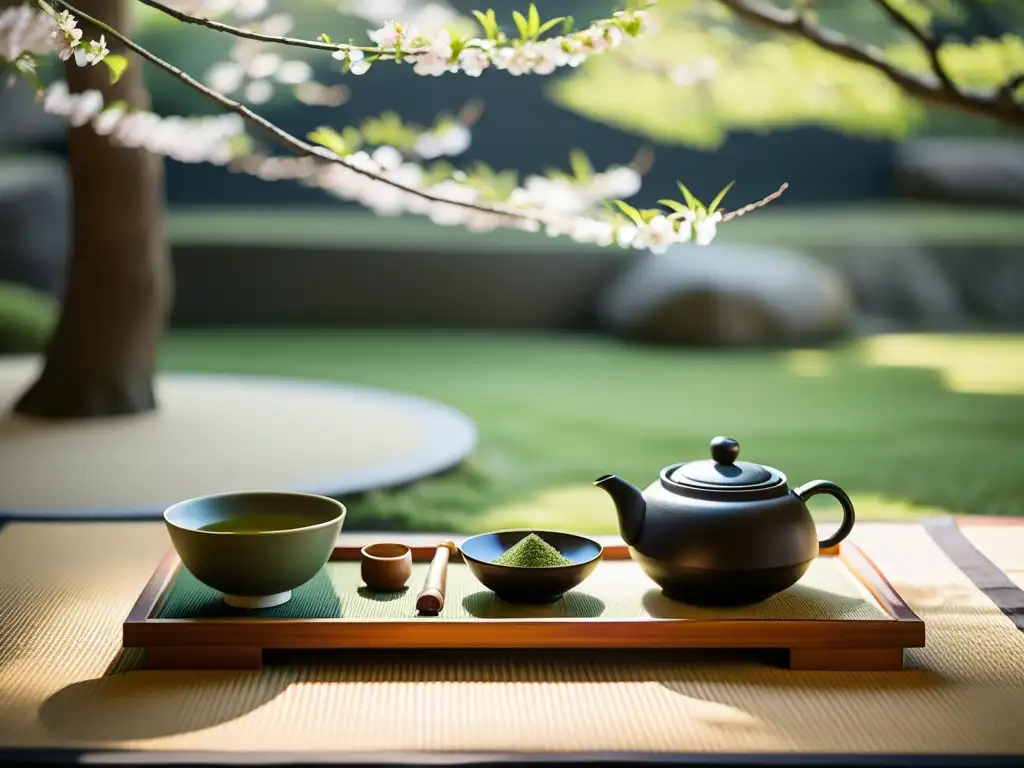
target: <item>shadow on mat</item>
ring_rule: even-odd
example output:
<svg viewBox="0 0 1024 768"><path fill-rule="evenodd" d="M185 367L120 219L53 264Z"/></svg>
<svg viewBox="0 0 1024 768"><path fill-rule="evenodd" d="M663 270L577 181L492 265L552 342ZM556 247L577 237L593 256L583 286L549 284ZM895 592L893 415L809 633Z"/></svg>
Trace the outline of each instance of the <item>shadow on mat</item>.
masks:
<svg viewBox="0 0 1024 768"><path fill-rule="evenodd" d="M173 672L141 671L84 681L67 686L44 701L39 710L39 719L48 733L62 740L101 742L149 739L202 730L237 719L266 704L282 693L292 681L290 677L256 672ZM247 677L260 677L259 681L246 681Z"/></svg>

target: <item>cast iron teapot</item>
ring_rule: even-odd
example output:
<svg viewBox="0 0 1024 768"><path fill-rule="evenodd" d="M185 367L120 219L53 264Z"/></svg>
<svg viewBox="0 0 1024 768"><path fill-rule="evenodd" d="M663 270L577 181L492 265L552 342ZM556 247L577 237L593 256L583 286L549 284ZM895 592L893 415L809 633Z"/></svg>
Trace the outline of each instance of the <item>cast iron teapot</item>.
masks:
<svg viewBox="0 0 1024 768"><path fill-rule="evenodd" d="M668 598L697 605L734 606L757 603L797 583L821 550L838 544L849 535L855 523L855 511L849 496L833 482L817 480L791 490L783 473L771 467L738 461L740 445L729 437L716 437L710 442L711 460L673 464L662 469L658 479L642 491L615 475L605 475L594 482L612 497L618 512L620 532L632 556L650 578L659 585ZM832 494L843 507L843 521L836 534L820 542L806 500L818 494Z"/></svg>

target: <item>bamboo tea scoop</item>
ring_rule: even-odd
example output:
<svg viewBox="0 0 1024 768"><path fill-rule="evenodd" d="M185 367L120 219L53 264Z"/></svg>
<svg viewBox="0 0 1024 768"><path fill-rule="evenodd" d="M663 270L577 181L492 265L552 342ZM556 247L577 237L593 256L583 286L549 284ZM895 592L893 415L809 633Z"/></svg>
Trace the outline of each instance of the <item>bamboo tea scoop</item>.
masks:
<svg viewBox="0 0 1024 768"><path fill-rule="evenodd" d="M444 605L448 565L451 553L458 551L455 545L452 541L445 541L438 545L425 578L423 587L417 598L416 607L418 613L425 615L435 615L439 613Z"/></svg>

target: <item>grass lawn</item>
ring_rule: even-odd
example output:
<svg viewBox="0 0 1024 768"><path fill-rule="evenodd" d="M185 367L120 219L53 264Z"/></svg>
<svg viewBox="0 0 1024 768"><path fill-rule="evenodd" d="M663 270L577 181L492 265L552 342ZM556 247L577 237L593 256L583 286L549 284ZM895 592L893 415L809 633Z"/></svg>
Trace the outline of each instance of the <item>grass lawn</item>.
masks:
<svg viewBox="0 0 1024 768"><path fill-rule="evenodd" d="M828 350L721 352L645 348L597 337L450 332L313 330L220 330L173 332L161 352L164 369L279 375L346 381L424 395L458 407L480 426L479 448L461 468L407 488L346 499L351 509L347 529L399 529L475 531L532 524L598 533L615 531L614 512L606 496L590 484L598 476L612 471L644 487L666 463L707 457L707 440L720 433L737 438L743 446L742 458L779 467L794 485L821 477L838 482L852 494L862 519L898 519L945 514L1024 515L1024 336L962 337L882 337ZM834 501L814 499L812 509L820 520L838 519ZM345 424L324 424L345 440Z"/></svg>
<svg viewBox="0 0 1024 768"><path fill-rule="evenodd" d="M553 238L504 228L483 234L456 227L439 227L419 215L383 219L365 211L325 206L321 208L283 209L272 207L214 208L175 208L168 218L169 238L177 245L244 245L275 246L290 249L301 247L360 249L402 248L421 249L426 244L438 251L476 251L481 257L534 247L548 252L581 251L605 258L622 258L626 251L577 244L569 238ZM887 201L883 204L872 203L823 206L770 207L753 216L743 217L723 227L715 242L768 244L778 247L833 249L836 244L856 243L863 246L923 245L1001 245L1014 247L1024 241L1024 219L1014 211L982 209L964 217L962 208L954 205Z"/></svg>

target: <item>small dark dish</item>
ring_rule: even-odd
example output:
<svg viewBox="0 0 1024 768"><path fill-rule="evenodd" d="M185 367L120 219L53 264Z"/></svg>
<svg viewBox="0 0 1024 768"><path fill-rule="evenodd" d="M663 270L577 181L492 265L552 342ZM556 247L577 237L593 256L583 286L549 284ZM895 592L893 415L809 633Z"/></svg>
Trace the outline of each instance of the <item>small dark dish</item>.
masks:
<svg viewBox="0 0 1024 768"><path fill-rule="evenodd" d="M516 529L481 534L465 540L459 547L468 568L481 583L502 599L510 603L543 604L557 601L567 591L581 584L596 568L603 554L603 547L596 541L572 533L529 529ZM492 562L532 532L572 562L568 565L536 568L499 565Z"/></svg>

